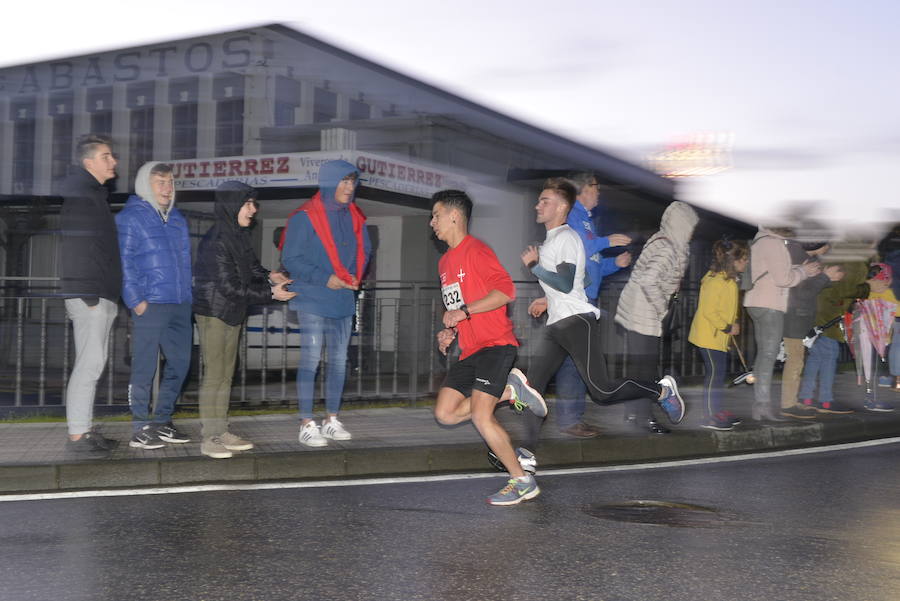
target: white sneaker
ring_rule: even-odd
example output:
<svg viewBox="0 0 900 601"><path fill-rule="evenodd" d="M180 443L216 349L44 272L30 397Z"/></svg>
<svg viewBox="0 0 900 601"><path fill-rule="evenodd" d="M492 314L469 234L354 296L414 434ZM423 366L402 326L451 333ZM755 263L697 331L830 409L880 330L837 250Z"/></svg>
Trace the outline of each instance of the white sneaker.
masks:
<svg viewBox="0 0 900 601"><path fill-rule="evenodd" d="M299 434L299 442L305 446L314 447L318 447L327 446L327 440L322 435L319 428L314 421L310 421L301 427Z"/></svg>
<svg viewBox="0 0 900 601"><path fill-rule="evenodd" d="M322 436L329 439L338 440L350 440L352 436L335 417L324 420L321 430Z"/></svg>

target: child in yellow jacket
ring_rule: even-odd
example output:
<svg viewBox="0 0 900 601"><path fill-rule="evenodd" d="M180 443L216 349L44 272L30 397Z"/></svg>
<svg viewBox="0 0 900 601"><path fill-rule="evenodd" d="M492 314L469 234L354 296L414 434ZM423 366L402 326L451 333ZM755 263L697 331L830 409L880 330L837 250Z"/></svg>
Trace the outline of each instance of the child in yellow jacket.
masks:
<svg viewBox="0 0 900 601"><path fill-rule="evenodd" d="M689 341L697 347L703 359L705 371L704 392L704 420L701 427L723 431L732 430L736 417L721 408L721 400L725 377L728 345L731 336L739 333L740 327L737 322L738 310L738 274L744 271L749 259L748 245L740 241L720 240L713 245L713 258L710 269L701 281L699 304L691 325Z"/></svg>

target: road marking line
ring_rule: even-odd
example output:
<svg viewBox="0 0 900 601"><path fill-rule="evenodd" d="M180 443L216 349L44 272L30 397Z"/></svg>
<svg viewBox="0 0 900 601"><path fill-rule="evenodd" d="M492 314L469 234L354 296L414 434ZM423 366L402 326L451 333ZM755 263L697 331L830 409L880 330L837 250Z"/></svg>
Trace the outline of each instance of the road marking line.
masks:
<svg viewBox="0 0 900 601"><path fill-rule="evenodd" d="M440 475L308 481L189 485L125 489L95 489L72 491L0 495L0 502L49 500L175 494L232 491L278 490L422 483L493 478L502 476L497 471ZM614 472L639 471L721 463L739 462L781 457L804 455L888 445L900 443L900 437L887 438L826 446L688 459L666 461L662 462L575 468L563 468L543 470L537 474L541 477L594 474Z"/></svg>

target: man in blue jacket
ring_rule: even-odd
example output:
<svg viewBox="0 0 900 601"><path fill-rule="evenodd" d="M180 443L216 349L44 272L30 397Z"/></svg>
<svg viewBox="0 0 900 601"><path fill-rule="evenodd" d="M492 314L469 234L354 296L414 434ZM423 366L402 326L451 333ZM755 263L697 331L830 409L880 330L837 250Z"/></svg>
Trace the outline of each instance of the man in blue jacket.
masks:
<svg viewBox="0 0 900 601"><path fill-rule="evenodd" d="M355 297L372 251L364 216L354 201L360 173L347 161L329 161L322 164L319 173L319 191L292 214L282 235L282 263L294 281L290 288L298 295L288 303L297 313L300 330L300 356L297 379L299 412L301 421L299 442L312 447L327 445L327 439L348 440L352 437L337 418L345 381L347 353L355 307ZM320 430L313 418L313 398L315 378L319 365L323 343L326 348L325 395L327 417Z"/></svg>
<svg viewBox="0 0 900 601"><path fill-rule="evenodd" d="M186 443L191 439L172 425L172 415L190 365L192 342L192 286L190 240L186 219L174 206L175 195L172 169L168 164L151 162L144 165L138 171L135 182L136 194L129 197L125 207L116 217L123 272L123 300L133 315L131 376L129 384L129 403L132 412L133 436L129 444L133 448L156 449L163 447L165 443ZM166 359L155 407L151 413L151 390L160 350Z"/></svg>

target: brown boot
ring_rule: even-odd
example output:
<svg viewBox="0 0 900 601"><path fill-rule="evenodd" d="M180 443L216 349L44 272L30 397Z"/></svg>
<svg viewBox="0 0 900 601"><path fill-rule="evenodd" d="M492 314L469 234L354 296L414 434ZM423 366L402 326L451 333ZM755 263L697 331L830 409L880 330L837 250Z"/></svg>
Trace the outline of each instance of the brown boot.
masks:
<svg viewBox="0 0 900 601"><path fill-rule="evenodd" d="M568 427L560 429L560 432L578 438L592 438L599 435L600 431L587 424L580 422Z"/></svg>

